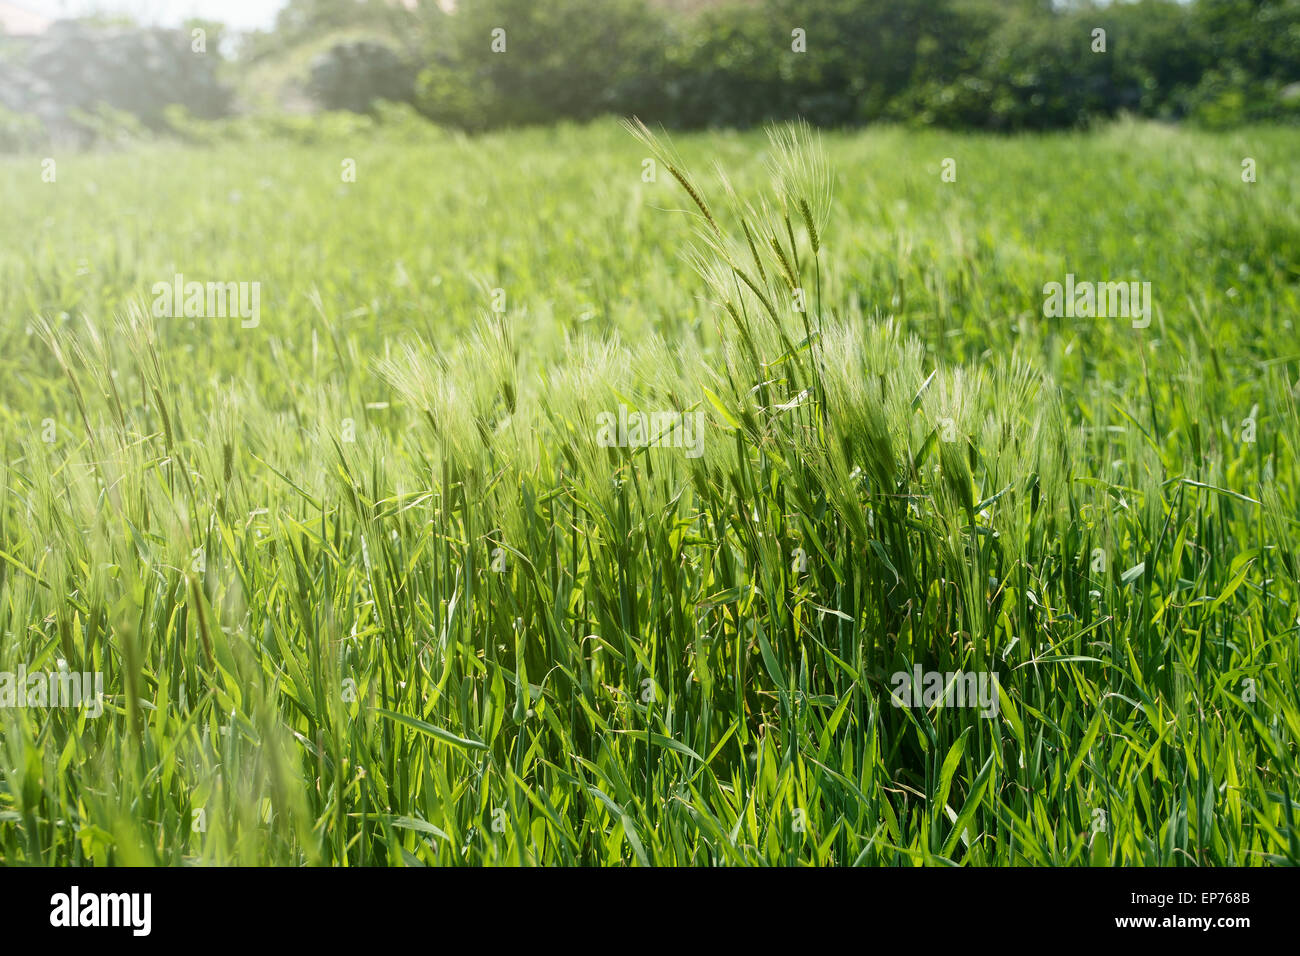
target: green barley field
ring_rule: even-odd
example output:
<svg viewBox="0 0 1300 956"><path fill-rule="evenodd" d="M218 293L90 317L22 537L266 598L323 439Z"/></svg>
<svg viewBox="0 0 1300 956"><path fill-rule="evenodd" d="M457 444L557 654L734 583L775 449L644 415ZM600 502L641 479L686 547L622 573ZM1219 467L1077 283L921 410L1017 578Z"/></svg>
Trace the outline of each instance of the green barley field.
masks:
<svg viewBox="0 0 1300 956"><path fill-rule="evenodd" d="M1300 864L1300 133L1267 127L1215 134L1126 121L1084 133L1004 138L883 128L815 136L797 128L647 139L614 121L467 137L431 130L207 145L143 144L112 152L0 158L0 864L1257 865ZM1073 281L1151 283L1148 319L1045 314L1045 285ZM258 315L192 313L159 297L179 273L185 283L258 283ZM965 674L996 678L979 707L953 693L902 701L896 676L920 672L966 688ZM62 706L45 674L101 675L102 706Z"/></svg>

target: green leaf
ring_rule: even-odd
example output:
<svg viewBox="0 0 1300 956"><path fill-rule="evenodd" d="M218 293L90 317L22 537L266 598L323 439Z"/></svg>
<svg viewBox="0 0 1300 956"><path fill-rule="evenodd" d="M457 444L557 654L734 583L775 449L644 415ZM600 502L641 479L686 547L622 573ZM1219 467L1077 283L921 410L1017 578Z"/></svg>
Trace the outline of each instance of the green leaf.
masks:
<svg viewBox="0 0 1300 956"><path fill-rule="evenodd" d="M437 727L422 720L381 708L375 708L377 713L407 727L420 732L454 746L472 749L486 749L487 745L482 742L459 737L443 729Z"/></svg>

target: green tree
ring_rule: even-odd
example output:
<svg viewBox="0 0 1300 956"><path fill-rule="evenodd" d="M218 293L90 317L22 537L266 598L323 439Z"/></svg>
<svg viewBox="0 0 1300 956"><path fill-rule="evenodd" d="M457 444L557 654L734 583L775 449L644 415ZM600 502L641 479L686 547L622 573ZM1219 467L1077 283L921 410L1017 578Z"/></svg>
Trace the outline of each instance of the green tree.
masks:
<svg viewBox="0 0 1300 956"><path fill-rule="evenodd" d="M563 118L586 119L603 113L653 109L668 36L663 17L639 0L462 0L455 12L436 19L430 60L419 79L419 106L430 117L470 129L551 121Z"/></svg>

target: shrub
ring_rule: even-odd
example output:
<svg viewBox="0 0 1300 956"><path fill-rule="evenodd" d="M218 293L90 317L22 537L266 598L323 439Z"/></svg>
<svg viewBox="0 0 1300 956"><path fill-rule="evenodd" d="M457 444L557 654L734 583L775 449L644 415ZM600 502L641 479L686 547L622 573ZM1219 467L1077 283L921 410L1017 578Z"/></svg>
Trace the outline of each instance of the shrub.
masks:
<svg viewBox="0 0 1300 956"><path fill-rule="evenodd" d="M336 44L312 60L308 92L326 110L346 110L359 113L371 111L379 101L410 102L413 98L416 71L397 50L382 42L359 40Z"/></svg>
<svg viewBox="0 0 1300 956"><path fill-rule="evenodd" d="M0 149L26 149L54 141L70 141L81 144L136 138L147 129L165 128L167 107L178 104L195 116L216 117L228 112L232 94L217 78L218 55L193 51L189 32L179 30L106 28L78 21L58 22L50 30L27 45L7 47L7 59L0 63L0 109L22 117L21 123L11 117L4 120Z"/></svg>
<svg viewBox="0 0 1300 956"><path fill-rule="evenodd" d="M120 28L99 28L74 21L57 24L35 41L25 60L25 69L48 87L60 110L87 110L103 105L132 114L150 126L163 126L163 111L167 105L181 104L197 116L214 117L227 112L232 94L217 78L218 55L193 52L189 33L177 30Z"/></svg>
<svg viewBox="0 0 1300 956"><path fill-rule="evenodd" d="M436 120L471 129L558 120L562 118L587 119L608 112L650 111L654 109L667 35L664 19L642 0L463 0L456 12L436 19L434 50L418 82L418 102L424 112Z"/></svg>

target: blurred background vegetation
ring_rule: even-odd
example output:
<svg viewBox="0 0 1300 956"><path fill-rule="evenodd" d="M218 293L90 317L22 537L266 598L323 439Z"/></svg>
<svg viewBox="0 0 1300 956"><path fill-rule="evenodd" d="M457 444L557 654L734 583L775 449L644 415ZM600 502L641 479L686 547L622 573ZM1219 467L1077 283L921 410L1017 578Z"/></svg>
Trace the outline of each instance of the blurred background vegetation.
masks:
<svg viewBox="0 0 1300 956"><path fill-rule="evenodd" d="M24 149L49 140L83 142L156 131L196 134L191 121L223 117L282 128L287 116L343 111L379 117L382 103L406 105L383 115L422 118L469 131L624 113L675 128L742 127L800 116L825 127L879 122L1004 131L1076 127L1123 113L1215 127L1300 118L1300 0L1163 0L1065 5L1044 0L428 0L290 0L271 30L229 36L219 23L195 21L179 31L139 27L119 19L59 21L36 34L0 36L0 149ZM505 52L493 52L493 30L505 29ZM795 52L794 30L802 30L807 52ZM1105 30L1103 53L1095 30Z"/></svg>

